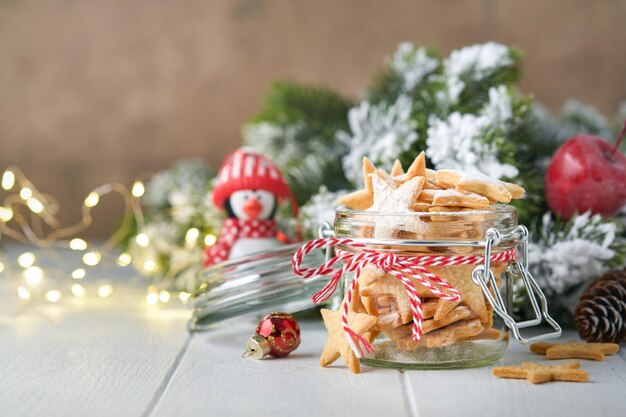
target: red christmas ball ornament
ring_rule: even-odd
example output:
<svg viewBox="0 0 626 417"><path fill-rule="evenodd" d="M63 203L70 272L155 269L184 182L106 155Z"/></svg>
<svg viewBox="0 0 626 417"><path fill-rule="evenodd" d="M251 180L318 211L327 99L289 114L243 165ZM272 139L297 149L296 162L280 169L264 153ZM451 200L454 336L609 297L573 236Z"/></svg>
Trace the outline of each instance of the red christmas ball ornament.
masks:
<svg viewBox="0 0 626 417"><path fill-rule="evenodd" d="M298 347L300 343L300 329L294 317L290 314L282 312L273 312L262 319L257 327L255 334L248 339L246 346L247 350L244 354L245 357L251 357L255 359L261 359L269 355L275 357L284 357L288 355Z"/></svg>
<svg viewBox="0 0 626 417"><path fill-rule="evenodd" d="M557 151L550 162L546 172L545 183L546 200L551 210L560 216L567 219L576 213L583 213L590 210L594 215L598 213L605 216L615 215L626 203L626 156L620 152L619 145L626 131L626 121L625 121L615 143L612 144L596 136L583 134L574 136L565 142Z"/></svg>

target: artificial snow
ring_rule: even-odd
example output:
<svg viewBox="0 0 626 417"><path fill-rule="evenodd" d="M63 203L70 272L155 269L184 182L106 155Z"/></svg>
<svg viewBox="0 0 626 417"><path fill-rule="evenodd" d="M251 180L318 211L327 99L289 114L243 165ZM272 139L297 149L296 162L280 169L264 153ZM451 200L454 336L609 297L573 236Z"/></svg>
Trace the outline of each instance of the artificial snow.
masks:
<svg viewBox="0 0 626 417"><path fill-rule="evenodd" d="M396 74L402 78L403 82L403 92L410 92L424 80L426 76L436 70L439 65L439 60L435 58L428 56L426 49L422 47L416 48L411 42L404 42L399 44L396 51L389 62L389 66Z"/></svg>
<svg viewBox="0 0 626 417"><path fill-rule="evenodd" d="M337 139L348 146L349 153L343 157L342 162L346 178L358 184L362 182L362 160L364 156L368 157L373 163L391 167L394 160L403 152L409 149L418 138L417 130L417 123L411 119L413 107L412 98L401 94L395 102L389 106L384 103L372 104L364 100L349 111L348 119L351 132L338 132Z"/></svg>
<svg viewBox="0 0 626 417"><path fill-rule="evenodd" d="M541 286L554 293L559 294L572 287L598 277L608 271L605 262L610 260L616 255L611 246L615 240L616 224L611 222L603 222L601 216L587 213L575 216L571 221L571 226L568 230L554 231L554 222L550 213L546 213L542 219L541 236L529 245L529 268Z"/></svg>
<svg viewBox="0 0 626 417"><path fill-rule="evenodd" d="M463 78L467 77L477 80L485 78L492 74L499 68L510 65L513 63L509 50L506 46L493 42L469 46L461 49L453 51L448 59L444 60L444 73L447 80L448 90L448 99L453 103L457 102L465 86Z"/></svg>
<svg viewBox="0 0 626 417"><path fill-rule="evenodd" d="M496 132L505 133L508 125L513 116L511 98L505 86L490 88L489 93L489 101L478 114L462 114L458 112L454 112L445 120L432 116L429 122L426 155L430 158L436 169L455 169L470 173L487 175L493 178L514 177L519 174L517 168L510 164L500 162L497 157L498 151L494 143L486 143L482 138L490 132Z"/></svg>

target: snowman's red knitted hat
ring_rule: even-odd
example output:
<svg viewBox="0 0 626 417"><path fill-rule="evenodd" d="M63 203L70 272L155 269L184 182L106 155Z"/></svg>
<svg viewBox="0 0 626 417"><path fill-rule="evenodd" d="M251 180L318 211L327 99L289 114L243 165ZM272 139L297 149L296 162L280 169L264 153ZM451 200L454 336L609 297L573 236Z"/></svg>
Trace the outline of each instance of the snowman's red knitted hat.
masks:
<svg viewBox="0 0 626 417"><path fill-rule="evenodd" d="M231 194L237 191L249 189L254 190L262 190L269 191L277 197L279 201L287 197L290 199L296 215L298 209L292 191L285 181L278 167L270 160L264 156L245 148L240 148L226 157L223 164L218 172L217 179L212 196L214 205L218 208L222 208L225 202Z"/></svg>

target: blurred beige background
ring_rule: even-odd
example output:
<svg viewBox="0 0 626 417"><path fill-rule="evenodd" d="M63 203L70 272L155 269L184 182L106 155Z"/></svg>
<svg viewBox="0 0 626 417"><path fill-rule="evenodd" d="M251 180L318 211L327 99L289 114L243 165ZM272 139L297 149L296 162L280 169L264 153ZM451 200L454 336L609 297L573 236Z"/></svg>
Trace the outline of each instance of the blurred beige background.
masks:
<svg viewBox="0 0 626 417"><path fill-rule="evenodd" d="M53 194L63 202L62 219L67 223L76 220L85 194L99 184L112 181L131 183L136 176L162 169L178 158L201 157L218 166L223 156L241 142L240 127L259 107L261 96L272 79L289 79L329 86L356 97L400 40L437 47L444 54L461 46L491 40L517 45L525 51L525 73L521 86L551 108L558 109L566 98L574 97L598 107L602 112L612 115L619 101L626 98L626 2L622 0L430 0L426 1L328 0L303 1L237 0L1 0L0 5L0 170L9 164L18 164L41 190ZM106 202L99 209L100 221L89 234L103 236L119 216L119 201Z"/></svg>

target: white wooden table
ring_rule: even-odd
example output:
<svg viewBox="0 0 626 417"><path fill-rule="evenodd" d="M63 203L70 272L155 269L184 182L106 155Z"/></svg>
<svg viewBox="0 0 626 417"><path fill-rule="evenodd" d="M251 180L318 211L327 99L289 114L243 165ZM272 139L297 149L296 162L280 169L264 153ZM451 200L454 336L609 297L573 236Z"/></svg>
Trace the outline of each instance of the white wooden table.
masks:
<svg viewBox="0 0 626 417"><path fill-rule="evenodd" d="M146 305L143 285L133 282L116 285L116 291L108 300L90 297L66 300L54 305L45 303L15 316L21 304L15 295L15 282L0 274L0 417L23 416L223 416L227 415L322 416L422 416L453 415L508 416L626 416L626 356L624 352L607 358L604 363L582 361L582 368L590 372L590 383L549 383L535 386L525 381L495 379L490 373L491 367L463 370L437 371L404 371L370 368L360 375L353 375L338 362L331 368L320 368L317 361L326 337L322 324L315 321L302 323L302 345L289 358L258 361L240 358L245 342L256 326L253 321L242 320L205 333L191 335L185 330L189 311L178 303L171 303L164 308ZM512 341L502 364L516 364L525 360L539 361L540 357L528 353L528 349ZM569 331L562 340L575 338L575 334Z"/></svg>

